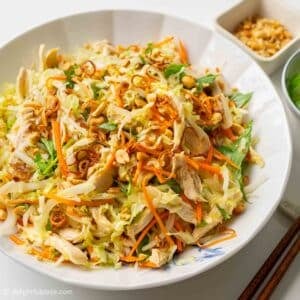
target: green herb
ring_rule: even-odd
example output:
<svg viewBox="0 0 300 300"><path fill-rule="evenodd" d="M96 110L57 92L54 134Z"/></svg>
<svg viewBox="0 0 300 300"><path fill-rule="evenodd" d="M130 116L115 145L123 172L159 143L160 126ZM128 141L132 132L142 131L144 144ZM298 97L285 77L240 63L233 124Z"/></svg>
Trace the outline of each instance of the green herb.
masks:
<svg viewBox="0 0 300 300"><path fill-rule="evenodd" d="M34 158L34 161L37 167L39 174L43 176L44 177L48 177L52 176L54 172L57 167L57 157L53 142L52 140L47 140L43 138L42 137L41 141L43 148L47 151L49 156L48 159L46 159L42 158L41 154L37 153Z"/></svg>
<svg viewBox="0 0 300 300"><path fill-rule="evenodd" d="M83 117L86 122L88 118L90 113L90 109L88 108L86 108L81 114Z"/></svg>
<svg viewBox="0 0 300 300"><path fill-rule="evenodd" d="M130 181L128 184L122 183L119 182L120 188L121 186L121 191L124 195L129 196L131 194L132 190L132 185Z"/></svg>
<svg viewBox="0 0 300 300"><path fill-rule="evenodd" d="M168 78L172 75L180 73L179 74L179 75L184 72L185 65L183 64L170 64L164 71L164 75L167 79Z"/></svg>
<svg viewBox="0 0 300 300"><path fill-rule="evenodd" d="M104 123L100 125L99 124L99 128L103 129L107 131L114 131L118 128L117 124L111 122L107 122L105 123Z"/></svg>
<svg viewBox="0 0 300 300"><path fill-rule="evenodd" d="M233 173L235 179L239 184L245 200L246 200L246 197L244 191L243 176L245 168L245 158L249 150L251 142L252 122L252 120L245 129L241 136L234 142L230 145L225 146L221 146L217 149L233 161L239 168L240 169L235 170Z"/></svg>
<svg viewBox="0 0 300 300"><path fill-rule="evenodd" d="M241 108L247 105L249 102L253 94L252 92L244 94L239 92L236 92L229 96L229 98L235 102L237 106L237 107Z"/></svg>
<svg viewBox="0 0 300 300"><path fill-rule="evenodd" d="M102 88L98 86L96 82L94 82L91 84L91 88L93 92L93 97L94 99L98 99L100 91Z"/></svg>
<svg viewBox="0 0 300 300"><path fill-rule="evenodd" d="M290 96L295 105L300 109L300 73L295 74L287 79L287 88Z"/></svg>
<svg viewBox="0 0 300 300"><path fill-rule="evenodd" d="M52 226L49 218L48 220L45 228L47 231L51 231L52 230Z"/></svg>
<svg viewBox="0 0 300 300"><path fill-rule="evenodd" d="M146 48L145 51L145 55L147 56L151 54L154 47L153 43L148 43Z"/></svg>
<svg viewBox="0 0 300 300"><path fill-rule="evenodd" d="M74 88L75 82L71 79L73 79L73 76L75 76L75 71L77 67L78 69L78 67L76 64L71 66L70 65L69 69L64 71L65 74L67 78L66 80L67 82L66 87L72 89Z"/></svg>
<svg viewBox="0 0 300 300"><path fill-rule="evenodd" d="M203 219L204 220L200 220L202 221L195 226L197 227L204 227L209 224Z"/></svg>
<svg viewBox="0 0 300 300"><path fill-rule="evenodd" d="M226 210L222 208L217 204L217 207L220 212L222 216L225 221L230 219L231 217L232 216L228 214Z"/></svg>
<svg viewBox="0 0 300 300"><path fill-rule="evenodd" d="M142 248L150 242L148 235L147 237L146 235L139 245L137 249L137 253L139 254L140 253L147 255L150 255L151 253L151 251L150 250L144 251L142 251Z"/></svg>
<svg viewBox="0 0 300 300"><path fill-rule="evenodd" d="M140 58L143 65L147 64L146 63L146 62L145 58L141 55L139 55Z"/></svg>
<svg viewBox="0 0 300 300"><path fill-rule="evenodd" d="M183 191L182 190L180 186L175 179L171 179L167 181L167 185L177 194L179 194Z"/></svg>
<svg viewBox="0 0 300 300"><path fill-rule="evenodd" d="M197 79L196 82L197 91L200 92L203 90L204 85L208 85L212 84L215 80L217 76L217 75L212 74L208 74L204 76Z"/></svg>

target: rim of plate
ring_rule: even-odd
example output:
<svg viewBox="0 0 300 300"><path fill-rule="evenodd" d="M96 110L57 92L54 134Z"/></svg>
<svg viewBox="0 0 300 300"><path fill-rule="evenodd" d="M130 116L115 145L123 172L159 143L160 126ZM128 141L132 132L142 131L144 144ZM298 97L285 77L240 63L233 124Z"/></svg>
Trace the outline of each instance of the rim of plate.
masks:
<svg viewBox="0 0 300 300"><path fill-rule="evenodd" d="M32 265L29 260L23 261L19 258L13 256L0 247L0 251L14 261L29 269L64 283L81 287L100 290L115 291L125 291L136 290L159 287L183 281L205 272L211 269L232 257L249 243L262 229L270 219L277 208L281 200L287 185L291 170L291 166L293 154L292 141L290 127L283 104L279 96L270 79L255 60L246 52L241 49L232 41L223 37L217 32L212 29L185 17L182 17L172 13L162 13L154 10L148 9L105 8L106 9L89 10L82 12L62 16L31 27L23 32L12 37L8 42L4 43L0 46L0 52L5 47L9 45L19 38L34 31L59 21L76 17L104 12L115 12L141 13L157 15L165 17L169 17L192 24L210 31L214 35L216 35L230 43L233 46L239 51L244 53L253 64L261 71L261 75L272 87L274 96L277 100L282 111L284 120L287 128L287 132L288 164L282 185L279 194L275 200L273 205L265 218L253 232L243 241L234 248L223 255L208 265L200 268L194 268L192 271L185 274L179 274L174 278L167 278L159 282L152 282L139 284L135 286L118 285L114 284L110 285L101 283L97 284L59 277L56 274L48 273L46 269L36 265Z"/></svg>

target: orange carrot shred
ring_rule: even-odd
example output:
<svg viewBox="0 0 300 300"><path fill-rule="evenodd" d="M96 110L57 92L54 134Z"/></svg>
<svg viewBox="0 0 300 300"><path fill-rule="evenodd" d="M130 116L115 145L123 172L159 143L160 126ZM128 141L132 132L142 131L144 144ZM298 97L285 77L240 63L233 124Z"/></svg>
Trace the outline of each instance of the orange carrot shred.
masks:
<svg viewBox="0 0 300 300"><path fill-rule="evenodd" d="M158 221L154 218L144 229L141 233L138 239L134 245L133 246L129 254L129 256L133 256L134 252L135 252L142 241L147 234L150 230L157 222ZM163 220L169 216L168 212L166 212L160 215L161 220Z"/></svg>
<svg viewBox="0 0 300 300"><path fill-rule="evenodd" d="M233 167L237 169L239 169L239 167L230 159L225 155L217 150L215 149L213 149L213 156L220 160L222 160L226 162Z"/></svg>
<svg viewBox="0 0 300 300"><path fill-rule="evenodd" d="M233 134L231 127L230 128L224 129L223 130L223 134L232 141L234 141L238 138Z"/></svg>
<svg viewBox="0 0 300 300"><path fill-rule="evenodd" d="M10 235L9 237L11 241L15 243L17 245L23 245L24 243L25 242L18 237L19 236L14 235Z"/></svg>
<svg viewBox="0 0 300 300"><path fill-rule="evenodd" d="M167 37L159 42L155 43L154 47L155 46L156 47L161 47L161 46L166 44L172 41L174 38L173 36L169 36L171 37Z"/></svg>
<svg viewBox="0 0 300 300"><path fill-rule="evenodd" d="M143 181L143 185L142 187L145 199L151 212L154 216L162 232L165 236L170 246L174 245L174 241L172 239L168 234L168 232L163 222L156 210L156 209L153 204L152 199L147 190L146 186L145 181Z"/></svg>
<svg viewBox="0 0 300 300"><path fill-rule="evenodd" d="M183 64L187 64L189 63L188 54L186 48L184 44L180 39L179 41L179 54L181 61Z"/></svg>
<svg viewBox="0 0 300 300"><path fill-rule="evenodd" d="M202 207L200 202L197 202L196 205L196 218L199 223L202 219Z"/></svg>
<svg viewBox="0 0 300 300"><path fill-rule="evenodd" d="M154 263L150 262L141 262L140 264L139 262L139 267L146 268L150 268L155 269L160 267Z"/></svg>
<svg viewBox="0 0 300 300"><path fill-rule="evenodd" d="M53 131L54 139L58 160L61 173L63 177L66 177L68 173L68 168L65 160L63 155L61 142L60 127L58 121L54 120L51 121Z"/></svg>
<svg viewBox="0 0 300 300"><path fill-rule="evenodd" d="M120 258L121 261L129 263L137 262L145 259L142 257L140 258L135 256L127 255L129 256L124 256Z"/></svg>
<svg viewBox="0 0 300 300"><path fill-rule="evenodd" d="M60 203L70 206L80 206L97 207L101 205L108 204L113 204L115 200L111 199L95 200L86 201L82 200L78 201L73 200L62 197L56 194L50 193L44 195L48 198L50 198Z"/></svg>
<svg viewBox="0 0 300 300"><path fill-rule="evenodd" d="M212 145L211 145L208 151L206 162L210 164L211 164L213 156L213 151L214 149Z"/></svg>
<svg viewBox="0 0 300 300"><path fill-rule="evenodd" d="M202 245L200 244L196 244L201 248L207 248L219 243L236 237L237 235L235 231L236 230L230 229L232 228L227 228L223 233L228 235L224 237L217 238L213 240Z"/></svg>

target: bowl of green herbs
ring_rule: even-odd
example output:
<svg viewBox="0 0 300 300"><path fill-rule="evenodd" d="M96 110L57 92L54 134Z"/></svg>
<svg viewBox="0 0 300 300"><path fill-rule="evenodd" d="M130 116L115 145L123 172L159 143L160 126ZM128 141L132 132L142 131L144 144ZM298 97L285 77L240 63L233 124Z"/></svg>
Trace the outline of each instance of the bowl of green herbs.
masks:
<svg viewBox="0 0 300 300"><path fill-rule="evenodd" d="M295 52L287 62L283 70L282 77L282 87L290 108L290 109L296 113L299 118L300 116L300 48L299 50Z"/></svg>

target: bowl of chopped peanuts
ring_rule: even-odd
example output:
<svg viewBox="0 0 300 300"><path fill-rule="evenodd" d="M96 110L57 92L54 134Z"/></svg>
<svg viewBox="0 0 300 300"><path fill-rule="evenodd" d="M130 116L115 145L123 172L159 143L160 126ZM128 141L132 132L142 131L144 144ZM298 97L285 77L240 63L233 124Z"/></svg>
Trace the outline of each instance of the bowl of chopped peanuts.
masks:
<svg viewBox="0 0 300 300"><path fill-rule="evenodd" d="M267 74L271 74L288 59L288 58L300 45L299 11L291 3L287 3L279 0L270 1L266 0L243 0L235 6L219 15L216 20L215 24L217 31L236 44L255 59Z"/></svg>

